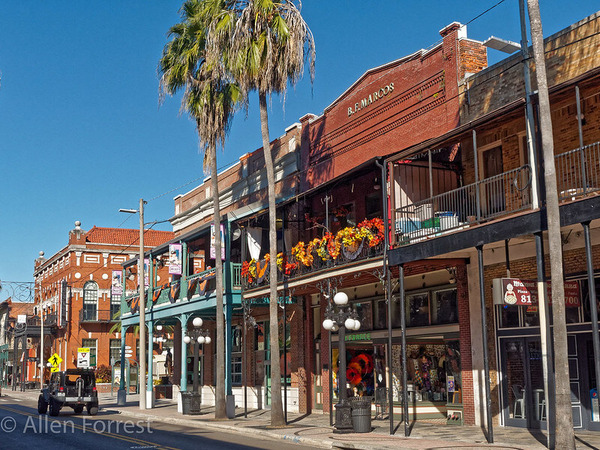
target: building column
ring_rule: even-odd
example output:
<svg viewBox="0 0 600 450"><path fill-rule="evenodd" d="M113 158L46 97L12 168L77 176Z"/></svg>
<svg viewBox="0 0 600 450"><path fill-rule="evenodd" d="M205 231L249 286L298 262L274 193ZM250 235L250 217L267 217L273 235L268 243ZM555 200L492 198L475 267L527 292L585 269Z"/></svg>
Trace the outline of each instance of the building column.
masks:
<svg viewBox="0 0 600 450"><path fill-rule="evenodd" d="M150 409L154 407L153 384L153 337L154 321L150 320L147 321L148 333L148 342L147 369L148 375L147 379L146 396L146 409Z"/></svg>
<svg viewBox="0 0 600 450"><path fill-rule="evenodd" d="M121 325L121 338L120 361L120 378L119 389L117 395L117 406L125 406L126 402L126 396L127 392L125 388L125 383L127 374L126 369L125 353L126 341L126 334L127 328Z"/></svg>
<svg viewBox="0 0 600 450"><path fill-rule="evenodd" d="M190 315L191 314L183 313L178 318L181 324L181 362L180 385L180 390L177 401L178 403L178 412L183 414L182 399L182 393L185 393L187 390L187 346L183 339L187 333L187 325Z"/></svg>

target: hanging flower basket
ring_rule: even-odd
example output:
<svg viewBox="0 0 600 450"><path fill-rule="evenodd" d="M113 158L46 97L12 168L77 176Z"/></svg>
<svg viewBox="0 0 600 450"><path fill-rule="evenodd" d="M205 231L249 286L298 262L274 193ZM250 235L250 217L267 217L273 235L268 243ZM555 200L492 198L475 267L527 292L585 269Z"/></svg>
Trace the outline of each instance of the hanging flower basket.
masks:
<svg viewBox="0 0 600 450"><path fill-rule="evenodd" d="M342 252L343 250L344 257L348 259L349 260L355 260L359 255L362 252L364 243L364 239L362 240L361 240L359 244L353 243L349 245L344 244Z"/></svg>

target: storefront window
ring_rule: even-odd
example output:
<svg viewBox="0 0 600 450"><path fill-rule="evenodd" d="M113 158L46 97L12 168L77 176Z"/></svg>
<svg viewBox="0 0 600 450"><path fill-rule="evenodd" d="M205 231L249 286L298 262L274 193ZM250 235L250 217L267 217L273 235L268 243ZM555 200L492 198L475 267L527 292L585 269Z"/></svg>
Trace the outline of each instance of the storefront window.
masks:
<svg viewBox="0 0 600 450"><path fill-rule="evenodd" d="M433 298L431 324L437 325L438 324L443 324L458 323L457 292L454 288L450 290L438 291L434 293Z"/></svg>
<svg viewBox="0 0 600 450"><path fill-rule="evenodd" d="M421 326L425 326L429 325L429 294L427 293L412 295L407 297L407 318L408 326L414 327Z"/></svg>
<svg viewBox="0 0 600 450"><path fill-rule="evenodd" d="M502 305L498 307L499 311L500 319L500 327L505 328L520 327L519 314L519 306L511 305Z"/></svg>
<svg viewBox="0 0 600 450"><path fill-rule="evenodd" d="M583 298L583 304L584 322L591 322L590 306L589 297L589 284L587 279L580 281L581 293L581 298ZM598 301L598 297L600 294L600 278L595 278L596 299L596 303L599 311L598 317L600 321L600 305Z"/></svg>
<svg viewBox="0 0 600 450"><path fill-rule="evenodd" d="M462 403L461 359L460 358L459 341L454 340L432 344L425 344L411 343L407 345L407 384L409 403L420 402L445 402L457 404ZM401 345L393 345L392 353L393 363L393 389L395 401L402 401L402 352Z"/></svg>

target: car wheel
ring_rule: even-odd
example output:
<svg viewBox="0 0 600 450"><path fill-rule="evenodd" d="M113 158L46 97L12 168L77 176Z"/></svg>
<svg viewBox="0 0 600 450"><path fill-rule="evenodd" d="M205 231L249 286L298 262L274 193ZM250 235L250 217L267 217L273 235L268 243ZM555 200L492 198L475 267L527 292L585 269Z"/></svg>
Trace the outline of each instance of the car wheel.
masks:
<svg viewBox="0 0 600 450"><path fill-rule="evenodd" d="M84 408L83 405L80 405L73 407L75 414L81 414Z"/></svg>
<svg viewBox="0 0 600 450"><path fill-rule="evenodd" d="M98 406L94 405L90 406L88 406L87 410L89 415L93 416L97 414L98 412Z"/></svg>
<svg viewBox="0 0 600 450"><path fill-rule="evenodd" d="M48 409L48 403L45 401L43 396L41 394L38 399L38 413L41 414L46 414Z"/></svg>
<svg viewBox="0 0 600 450"><path fill-rule="evenodd" d="M60 412L61 406L59 402L52 398L51 397L49 404L49 412L50 416L58 416Z"/></svg>

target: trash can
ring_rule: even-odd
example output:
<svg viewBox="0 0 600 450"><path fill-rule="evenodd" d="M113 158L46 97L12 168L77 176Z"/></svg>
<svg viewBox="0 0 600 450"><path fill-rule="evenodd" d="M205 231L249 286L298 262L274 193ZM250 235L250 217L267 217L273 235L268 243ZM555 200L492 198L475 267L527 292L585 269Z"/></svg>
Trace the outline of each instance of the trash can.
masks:
<svg viewBox="0 0 600 450"><path fill-rule="evenodd" d="M196 415L200 414L201 410L201 394L192 392L181 392L182 402L182 413L185 415Z"/></svg>
<svg viewBox="0 0 600 450"><path fill-rule="evenodd" d="M356 397L349 399L352 407L352 420L354 433L367 433L372 431L371 422L371 404L374 397L368 396L361 397Z"/></svg>

